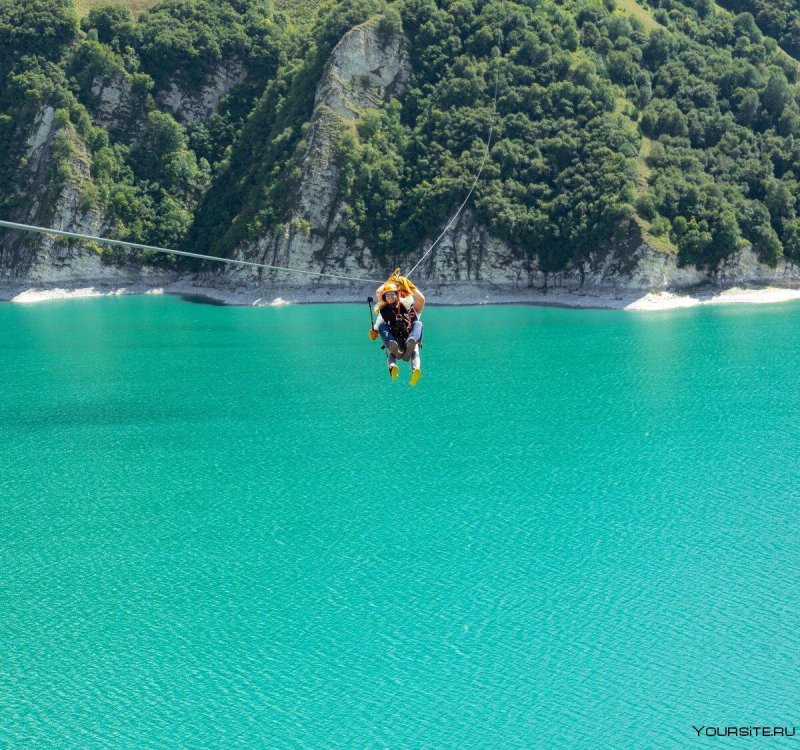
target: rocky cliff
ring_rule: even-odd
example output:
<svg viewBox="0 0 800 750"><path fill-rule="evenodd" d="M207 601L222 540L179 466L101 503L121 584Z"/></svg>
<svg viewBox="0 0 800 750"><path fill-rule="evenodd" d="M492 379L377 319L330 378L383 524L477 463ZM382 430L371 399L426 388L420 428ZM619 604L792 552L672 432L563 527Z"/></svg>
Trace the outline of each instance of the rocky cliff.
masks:
<svg viewBox="0 0 800 750"><path fill-rule="evenodd" d="M268 232L256 242L239 247L235 257L265 264L365 278L379 278L384 272L383 263L378 262L362 241L350 245L341 234L343 205L338 192L339 171L335 155L336 140L343 129L356 120L365 108L374 107L401 93L410 73L410 69L405 39L398 35L382 40L375 23L369 22L349 31L335 48L316 91L313 112L305 138L299 142L296 156L303 173L292 214L281 233ZM215 275L218 281L250 284L264 281L264 274L231 267ZM267 278L282 285L305 286L309 284L309 276L268 272Z"/></svg>
<svg viewBox="0 0 800 750"><path fill-rule="evenodd" d="M591 255L586 264L556 273L544 273L535 258L521 257L474 222L468 210L419 268L415 276L428 286L442 291L452 287L475 286L494 287L505 291L531 289L555 289L579 293L620 294L695 287L706 284L725 286L737 284L777 284L787 286L800 286L800 266L783 258L774 269L759 261L749 246L744 247L714 272L702 270L693 266L681 267L676 254L657 249L648 243L637 225L633 224L623 235ZM421 255L426 248L422 247L417 250Z"/></svg>
<svg viewBox="0 0 800 750"><path fill-rule="evenodd" d="M318 84L311 119L294 155L301 175L289 218L278 230L268 230L256 240L238 246L234 258L301 270L377 280L398 264L407 269L417 262L441 228L430 227L430 238L403 258L377 258L363 241L348 242L342 230L344 207L340 193L336 146L341 130L352 126L364 111L401 95L411 73L407 41L402 35L383 36L372 20L349 31L336 46ZM414 275L422 285L440 291L468 288L490 288L509 292L542 289L615 294L695 286L702 284L776 283L789 286L800 285L800 267L783 259L775 269L759 263L751 249L743 248L714 273L677 265L677 256L651 247L635 224L582 265L556 274L542 272L533 249L521 254L488 233L467 209ZM115 232L101 205L86 200L83 189L90 175L92 154L68 123L60 124L53 106L41 106L32 124L24 155L24 194L12 220L90 234L111 235ZM62 284L124 284L175 279L176 274L109 260L100 250L42 237L3 233L0 244L0 281L39 286ZM175 81L155 95L160 106L186 125L201 123L217 110L223 96L244 79L243 67L236 61L227 61L198 92L185 92ZM360 286L355 282L219 265L199 275L195 282L205 286L256 290L263 287ZM122 126L131 115L131 90L126 78L95 80L92 86L94 123L107 129Z"/></svg>
<svg viewBox="0 0 800 750"><path fill-rule="evenodd" d="M14 210L2 217L15 222L98 236L114 237L116 230L102 203L89 197L93 154L68 120L60 120L54 106L42 104L34 115L20 159ZM155 267L127 261L123 254L110 252L102 245L89 247L84 244L45 236L4 230L0 236L0 282L7 286L102 285L161 284L177 279L176 272L160 266ZM107 130L126 131L133 142L143 126L141 106L137 106L128 74L119 73L109 76L97 76L91 81L89 110L93 124ZM156 96L163 108L174 111L180 121L192 125L206 120L217 110L223 97L245 79L242 65L234 61L222 65L204 86L195 91L184 91L175 82Z"/></svg>
<svg viewBox="0 0 800 750"><path fill-rule="evenodd" d="M361 241L351 246L338 234L343 207L337 191L338 173L334 151L336 133L358 118L360 111L400 94L411 72L404 38L381 41L375 25L368 23L351 31L338 44L318 88L310 128L299 155L303 176L292 219L281 234L266 233L258 242L240 247L236 257L261 263L373 279L382 277L396 264L408 269L423 255L442 227L431 227L431 239L405 257L379 261ZM789 286L800 285L800 266L782 259L775 269L759 262L750 248L744 248L714 272L679 266L676 255L651 246L635 223L605 248L598 248L585 265L554 274L541 271L533 252L529 256L516 252L477 223L468 209L419 268L414 277L428 287L443 291L468 287L489 287L511 292L515 290L544 289L615 294L691 287L704 284L778 283ZM291 287L319 284L350 284L345 280L310 280L307 276L227 268L213 275L213 284L248 287L269 282Z"/></svg>
<svg viewBox="0 0 800 750"><path fill-rule="evenodd" d="M56 111L50 106L42 106L35 117L24 155L20 163L25 171L20 180L23 193L18 209L9 219L16 222L51 227L61 230L98 236L114 234L103 209L86 200L84 189L90 177L91 155L70 124L60 124ZM85 244L46 236L4 231L0 245L0 281L7 285L45 287L57 285L78 285L101 284L123 285L169 279L172 275L150 267L111 260L101 247L89 247Z"/></svg>
<svg viewBox="0 0 800 750"><path fill-rule="evenodd" d="M199 90L189 91L182 87L178 81L171 80L166 88L157 93L156 97L161 106L172 114L182 123L192 125L205 121L219 108L222 98L247 77L243 66L239 61L233 60L221 64Z"/></svg>

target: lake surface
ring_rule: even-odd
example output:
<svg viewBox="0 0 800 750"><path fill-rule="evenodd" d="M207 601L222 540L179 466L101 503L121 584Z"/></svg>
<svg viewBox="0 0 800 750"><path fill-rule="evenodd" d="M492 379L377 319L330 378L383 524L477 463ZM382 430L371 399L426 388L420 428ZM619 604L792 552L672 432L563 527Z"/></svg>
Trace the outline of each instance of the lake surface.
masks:
<svg viewBox="0 0 800 750"><path fill-rule="evenodd" d="M208 306L167 298L140 297L0 306L0 746L17 748L682 748L730 742L697 737L691 725L799 725L800 721L800 538L798 531L800 440L800 305L709 307L652 314L522 307L428 308L422 378L417 387L389 380L378 344L369 341L367 304L254 309ZM759 740L770 747L795 746L796 738Z"/></svg>

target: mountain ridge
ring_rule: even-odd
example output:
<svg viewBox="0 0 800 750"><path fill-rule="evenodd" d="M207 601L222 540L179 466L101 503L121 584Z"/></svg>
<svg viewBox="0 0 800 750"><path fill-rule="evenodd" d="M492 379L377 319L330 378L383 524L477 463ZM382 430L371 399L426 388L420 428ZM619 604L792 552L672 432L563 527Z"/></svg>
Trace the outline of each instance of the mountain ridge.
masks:
<svg viewBox="0 0 800 750"><path fill-rule="evenodd" d="M796 62L760 31L754 16L717 10L713 3L575 2L541 2L534 8L511 2L356 1L324 4L306 31L262 3L218 4L170 0L142 15L138 23L122 9L93 9L78 31L75 10L63 0L38 0L53 17L54 34L34 37L0 28L12 50L36 53L5 67L2 98L8 175L15 188L1 196L5 212L18 219L100 229L131 239L300 268L377 274L415 259L448 220L478 168L492 116L498 131L483 179L464 217L419 272L432 284L483 282L521 287L576 286L662 288L695 283L773 279L795 284L800 245L795 164L799 126ZM201 274L220 284L302 283L307 281L129 257L103 250L94 261L113 274L156 263L164 273ZM0 274L21 279L61 243L4 238L0 258ZM54 124L48 139L45 170L32 170L24 147L48 111ZM345 117L322 116L319 93L326 89L361 102ZM331 75L332 60L361 33L361 47L346 54L367 66L350 76ZM373 72L391 65L400 48L407 49L406 83L394 89ZM38 203L31 196L72 194L71 212ZM371 69L364 28L375 50L395 49ZM78 279L78 267L62 259L57 268ZM499 85L498 112L491 114L492 83Z"/></svg>

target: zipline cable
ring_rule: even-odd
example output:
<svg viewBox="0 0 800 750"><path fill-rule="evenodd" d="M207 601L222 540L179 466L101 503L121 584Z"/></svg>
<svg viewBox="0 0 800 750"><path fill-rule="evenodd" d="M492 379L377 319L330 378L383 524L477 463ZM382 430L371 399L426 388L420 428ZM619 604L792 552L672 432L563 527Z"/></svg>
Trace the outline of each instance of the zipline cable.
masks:
<svg viewBox="0 0 800 750"><path fill-rule="evenodd" d="M224 263L306 275L380 284L382 281L339 274L309 271L254 262L206 255L113 239L99 237L36 226L23 224L0 220L1 227L56 236L130 248Z"/></svg>
<svg viewBox="0 0 800 750"><path fill-rule="evenodd" d="M478 183L491 149L491 142L494 128L497 103L498 85L497 73L495 76L495 86L494 99L491 122L484 155L474 181L466 197L444 229L416 264L405 275L410 277L416 269L425 259L449 230L455 222L468 202Z"/></svg>

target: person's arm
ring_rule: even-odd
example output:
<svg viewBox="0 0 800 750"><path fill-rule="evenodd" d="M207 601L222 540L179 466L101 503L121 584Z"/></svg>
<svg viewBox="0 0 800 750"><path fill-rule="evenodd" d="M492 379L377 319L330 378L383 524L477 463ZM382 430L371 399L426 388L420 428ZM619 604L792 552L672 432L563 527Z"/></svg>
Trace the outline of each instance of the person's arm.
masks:
<svg viewBox="0 0 800 750"><path fill-rule="evenodd" d="M420 289L416 288L414 292L415 303L414 304L414 308L419 316L422 312L426 301L424 296Z"/></svg>
<svg viewBox="0 0 800 750"><path fill-rule="evenodd" d="M425 305L425 298L422 292L407 277L401 276L398 277L398 281L405 289L408 294L413 296L413 301L412 305L418 315L421 313Z"/></svg>
<svg viewBox="0 0 800 750"><path fill-rule="evenodd" d="M369 336L371 340L376 340L378 337L378 327L383 321L383 320L379 312L376 317L376 320L369 332Z"/></svg>

